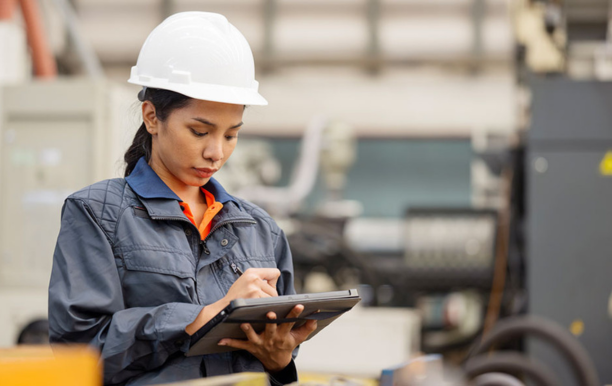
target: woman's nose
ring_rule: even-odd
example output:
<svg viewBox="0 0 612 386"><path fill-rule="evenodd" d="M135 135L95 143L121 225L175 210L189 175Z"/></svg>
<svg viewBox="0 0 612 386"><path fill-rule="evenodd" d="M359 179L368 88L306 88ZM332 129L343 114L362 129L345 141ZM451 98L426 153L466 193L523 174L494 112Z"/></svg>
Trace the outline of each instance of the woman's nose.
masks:
<svg viewBox="0 0 612 386"><path fill-rule="evenodd" d="M217 162L223 159L223 138L211 138L207 142L203 152L203 157L212 161L213 162Z"/></svg>

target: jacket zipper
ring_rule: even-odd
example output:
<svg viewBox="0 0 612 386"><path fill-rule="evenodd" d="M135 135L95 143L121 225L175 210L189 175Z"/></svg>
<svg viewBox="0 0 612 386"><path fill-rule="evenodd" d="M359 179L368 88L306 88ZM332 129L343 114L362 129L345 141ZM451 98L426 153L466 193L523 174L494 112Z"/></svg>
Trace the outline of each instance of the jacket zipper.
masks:
<svg viewBox="0 0 612 386"><path fill-rule="evenodd" d="M241 276L243 273L241 269L234 263L231 263L230 266L235 273L236 274L239 276Z"/></svg>

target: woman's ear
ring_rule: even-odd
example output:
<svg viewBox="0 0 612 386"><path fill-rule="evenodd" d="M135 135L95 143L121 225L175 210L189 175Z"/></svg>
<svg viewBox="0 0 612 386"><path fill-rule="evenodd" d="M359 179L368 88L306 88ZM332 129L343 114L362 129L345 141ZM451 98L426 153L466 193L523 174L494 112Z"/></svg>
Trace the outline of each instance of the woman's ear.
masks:
<svg viewBox="0 0 612 386"><path fill-rule="evenodd" d="M155 107L150 101L147 100L142 103L142 115L147 131L152 135L157 135L159 128L159 120L157 119Z"/></svg>

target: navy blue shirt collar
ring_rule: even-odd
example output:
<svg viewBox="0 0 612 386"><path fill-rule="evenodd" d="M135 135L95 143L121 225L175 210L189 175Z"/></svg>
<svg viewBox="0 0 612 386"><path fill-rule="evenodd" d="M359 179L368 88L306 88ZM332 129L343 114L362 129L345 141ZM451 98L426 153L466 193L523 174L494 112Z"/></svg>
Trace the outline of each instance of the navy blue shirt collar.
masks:
<svg viewBox="0 0 612 386"><path fill-rule="evenodd" d="M163 181L147 163L145 157L141 157L130 175L125 179L135 193L142 197L147 199L162 198L182 201ZM224 204L230 201L234 202L240 207L239 202L232 196L228 194L218 181L212 178L202 187L214 195L215 200Z"/></svg>

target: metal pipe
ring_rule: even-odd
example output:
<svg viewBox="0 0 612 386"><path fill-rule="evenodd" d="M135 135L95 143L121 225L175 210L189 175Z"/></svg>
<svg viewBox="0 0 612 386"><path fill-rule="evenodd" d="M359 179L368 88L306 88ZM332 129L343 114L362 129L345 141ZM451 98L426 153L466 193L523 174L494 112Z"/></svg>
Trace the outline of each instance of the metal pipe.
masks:
<svg viewBox="0 0 612 386"><path fill-rule="evenodd" d="M78 18L74 10L67 0L55 0L56 5L62 13L69 35L88 75L93 78L104 78L104 73L98 57L88 41L81 36L83 36L78 26Z"/></svg>
<svg viewBox="0 0 612 386"><path fill-rule="evenodd" d="M8 20L12 19L15 10L17 5L17 0L4 0L0 1L0 20Z"/></svg>
<svg viewBox="0 0 612 386"><path fill-rule="evenodd" d="M255 186L239 191L236 196L243 198L265 207L272 206L276 209L277 214L281 214L285 215L293 211L310 193L314 188L319 169L320 154L322 146L322 142L323 132L328 124L328 118L321 116L315 116L311 120L305 131L301 144L300 151L300 155L293 176L293 181L286 187Z"/></svg>
<svg viewBox="0 0 612 386"><path fill-rule="evenodd" d="M55 78L57 75L57 68L54 56L51 52L46 39L46 34L44 30L42 20L38 6L37 0L20 0L21 8L26 27L27 40L30 46L35 76L43 78Z"/></svg>

